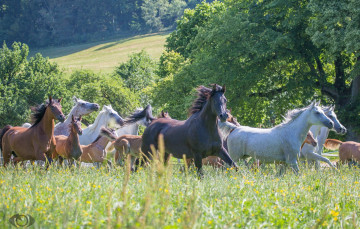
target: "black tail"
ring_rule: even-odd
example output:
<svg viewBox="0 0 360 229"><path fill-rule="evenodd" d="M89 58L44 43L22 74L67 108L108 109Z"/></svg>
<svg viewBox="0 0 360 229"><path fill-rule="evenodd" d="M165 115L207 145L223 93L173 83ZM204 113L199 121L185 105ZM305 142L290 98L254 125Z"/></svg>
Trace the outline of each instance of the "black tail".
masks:
<svg viewBox="0 0 360 229"><path fill-rule="evenodd" d="M11 128L13 127L9 125L6 126L1 130L0 135L0 149L2 152L2 139L5 133Z"/></svg>

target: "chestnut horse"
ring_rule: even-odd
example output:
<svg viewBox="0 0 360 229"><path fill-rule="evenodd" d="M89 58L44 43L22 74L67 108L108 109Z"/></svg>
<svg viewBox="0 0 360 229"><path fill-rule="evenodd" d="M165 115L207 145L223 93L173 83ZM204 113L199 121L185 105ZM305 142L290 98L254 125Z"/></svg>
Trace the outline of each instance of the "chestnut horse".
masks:
<svg viewBox="0 0 360 229"><path fill-rule="evenodd" d="M76 120L72 114L71 118L71 122L69 126L69 130L70 136L60 135L55 136L56 144L56 150L52 153L52 158L55 159L59 158L60 165L61 163L62 165L63 159L69 159L73 160L73 159L77 160L81 155L82 153L82 149L80 144L79 137L80 136L77 136L82 134L81 123L81 116L77 119Z"/></svg>
<svg viewBox="0 0 360 229"><path fill-rule="evenodd" d="M49 95L49 100L39 106L31 109L35 112L32 117L34 123L30 128L18 127L11 127L9 126L5 127L0 135L0 141L2 141L1 149L3 154L4 162L4 166L8 165L12 153L15 156L14 161L15 163L26 160L39 160L51 163L51 155L55 148L54 128L55 124L55 118L62 122L66 119L65 118L60 105L61 99L53 99Z"/></svg>
<svg viewBox="0 0 360 229"><path fill-rule="evenodd" d="M115 132L114 130L102 127L99 135L91 144L87 145L81 145L83 153L80 157L80 162L91 163L98 162L102 162L107 159L106 158L107 152L106 154L105 148L109 141L114 141L116 138ZM109 160L107 164L111 164ZM98 163L97 166L99 166Z"/></svg>
<svg viewBox="0 0 360 229"><path fill-rule="evenodd" d="M194 158L195 164L199 175L202 176L202 159L211 156L218 156L230 166L238 167L231 158L226 150L223 146L223 141L220 136L217 124L219 118L221 122L225 122L228 116L226 110L225 85L224 87L214 84L212 89L203 86L197 87L198 95L190 110L190 116L187 120L181 121L173 119L168 119L162 118L155 120L146 128L142 137L142 152L147 158L151 159L151 144L158 150L158 140L160 135L163 135L165 150L165 162L168 157L171 153L176 158L182 159L184 154L188 158Z"/></svg>
<svg viewBox="0 0 360 229"><path fill-rule="evenodd" d="M339 153L340 163L344 164L345 162L349 163L349 167L350 167L352 163L356 163L360 162L360 143L352 141L343 142L339 140L333 139L327 139L325 142L324 147L332 150L339 149Z"/></svg>

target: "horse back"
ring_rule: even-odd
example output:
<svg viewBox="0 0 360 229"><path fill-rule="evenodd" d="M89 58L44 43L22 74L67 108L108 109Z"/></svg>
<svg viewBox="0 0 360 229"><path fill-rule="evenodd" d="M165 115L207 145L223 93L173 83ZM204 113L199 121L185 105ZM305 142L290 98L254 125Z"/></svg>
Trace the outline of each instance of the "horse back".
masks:
<svg viewBox="0 0 360 229"><path fill-rule="evenodd" d="M342 144L339 148L339 156L341 160L351 160L356 159L354 160L360 161L360 143L351 141L349 141L342 143Z"/></svg>

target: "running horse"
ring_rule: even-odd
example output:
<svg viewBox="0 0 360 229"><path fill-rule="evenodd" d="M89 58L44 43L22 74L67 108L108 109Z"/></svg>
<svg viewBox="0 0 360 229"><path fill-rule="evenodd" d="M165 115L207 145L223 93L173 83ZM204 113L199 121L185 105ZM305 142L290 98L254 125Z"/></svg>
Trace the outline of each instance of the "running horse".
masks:
<svg viewBox="0 0 360 229"><path fill-rule="evenodd" d="M9 163L12 154L15 156L14 163L26 160L38 160L45 161L47 164L52 162L51 155L55 148L56 143L55 142L54 134L55 118L61 122L65 121L65 117L62 112L61 99L53 99L49 95L49 100L38 106L32 108L33 112L32 118L34 123L30 128L5 126L0 135L0 142L3 142L0 146L3 154L4 162L4 167Z"/></svg>
<svg viewBox="0 0 360 229"><path fill-rule="evenodd" d="M165 162L171 153L176 158L182 159L184 154L188 158L193 158L199 175L202 176L202 159L211 156L218 156L230 166L238 167L231 158L226 150L223 146L223 142L218 130L217 124L219 118L221 122L225 122L228 116L226 110L225 86L221 86L214 84L212 89L202 86L197 87L197 98L190 109L190 117L186 120L181 121L173 119L162 118L155 120L146 128L142 137L142 143L141 150L148 159L151 159L151 145L158 149L158 141L160 136L163 136L165 151Z"/></svg>

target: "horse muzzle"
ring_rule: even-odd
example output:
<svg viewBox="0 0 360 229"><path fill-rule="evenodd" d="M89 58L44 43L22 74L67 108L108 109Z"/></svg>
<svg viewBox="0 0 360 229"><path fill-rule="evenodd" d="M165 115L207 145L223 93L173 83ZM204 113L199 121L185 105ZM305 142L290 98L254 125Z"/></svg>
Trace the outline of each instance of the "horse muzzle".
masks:
<svg viewBox="0 0 360 229"><path fill-rule="evenodd" d="M124 120L121 118L117 118L116 120L116 124L120 126L123 126L124 124Z"/></svg>
<svg viewBox="0 0 360 229"><path fill-rule="evenodd" d="M334 122L332 121L330 121L326 123L325 126L330 129L333 129L334 127Z"/></svg>
<svg viewBox="0 0 360 229"><path fill-rule="evenodd" d="M95 111L97 111L101 108L100 107L99 105L95 103L96 104L92 104L91 109Z"/></svg>
<svg viewBox="0 0 360 229"><path fill-rule="evenodd" d="M62 123L65 121L65 116L64 115L60 115L56 118Z"/></svg>
<svg viewBox="0 0 360 229"><path fill-rule="evenodd" d="M220 114L219 117L219 118L221 122L225 122L227 120L228 116L228 114L226 113L222 113L224 114Z"/></svg>
<svg viewBox="0 0 360 229"><path fill-rule="evenodd" d="M317 142L313 142L312 145L314 147L316 147L318 143Z"/></svg>

